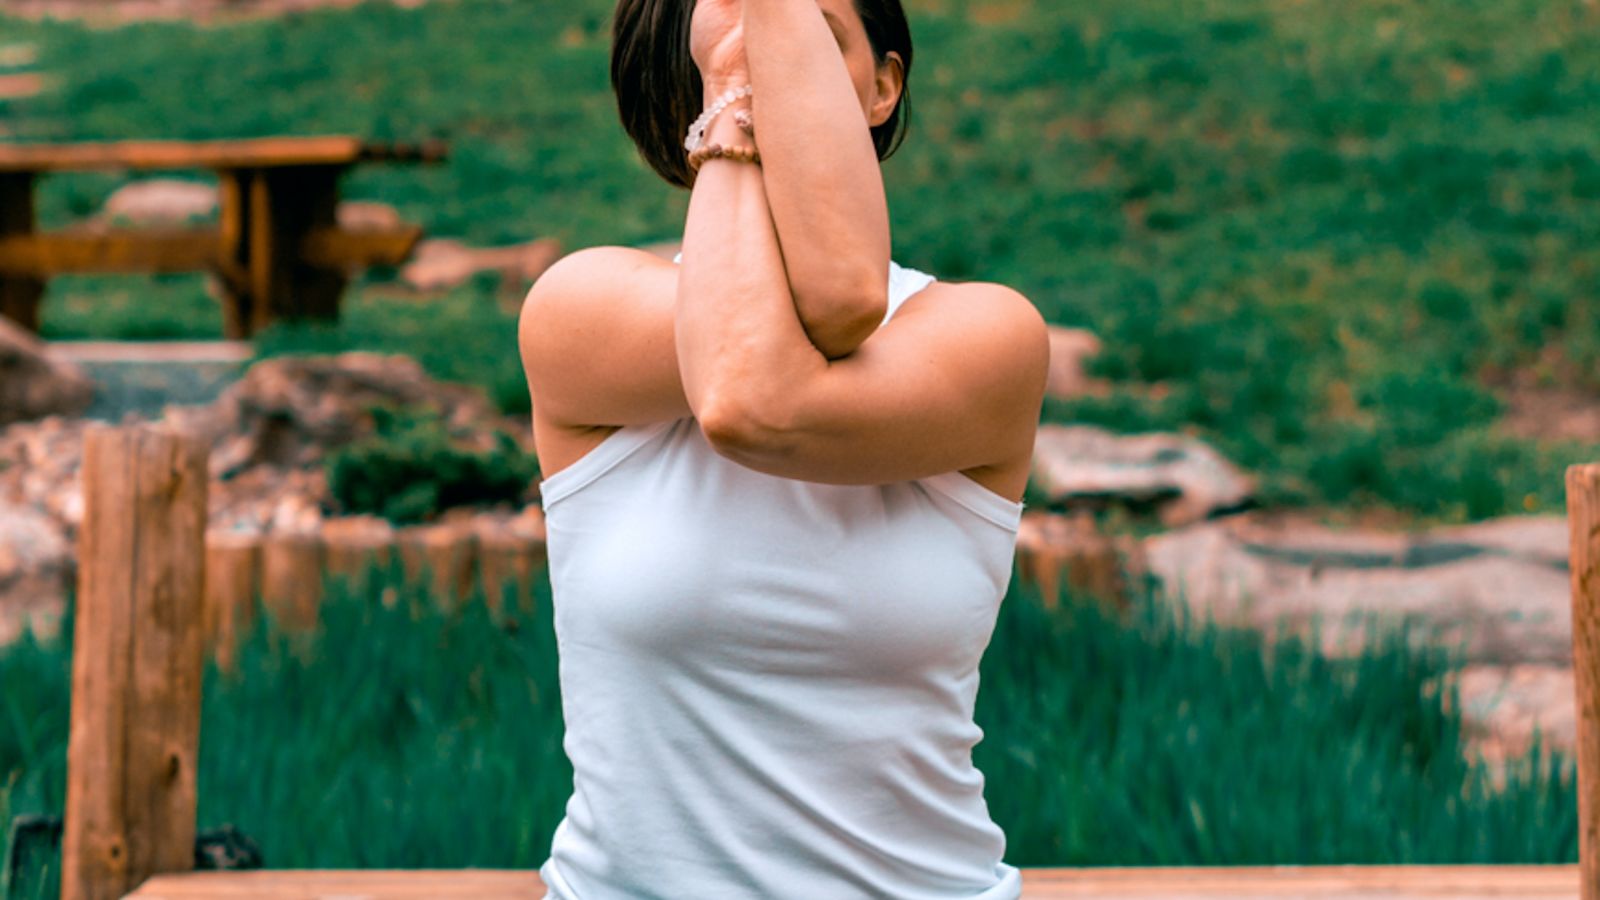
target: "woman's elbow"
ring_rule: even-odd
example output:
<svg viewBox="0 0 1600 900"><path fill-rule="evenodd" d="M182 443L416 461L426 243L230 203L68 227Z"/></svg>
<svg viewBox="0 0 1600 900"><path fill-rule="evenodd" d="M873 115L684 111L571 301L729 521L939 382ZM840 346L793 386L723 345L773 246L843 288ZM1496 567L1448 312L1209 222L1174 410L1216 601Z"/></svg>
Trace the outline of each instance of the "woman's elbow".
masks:
<svg viewBox="0 0 1600 900"><path fill-rule="evenodd" d="M876 331L887 315L888 299L886 286L863 287L859 285L812 292L796 291L796 304L807 333L818 350L827 358L834 359L848 355Z"/></svg>

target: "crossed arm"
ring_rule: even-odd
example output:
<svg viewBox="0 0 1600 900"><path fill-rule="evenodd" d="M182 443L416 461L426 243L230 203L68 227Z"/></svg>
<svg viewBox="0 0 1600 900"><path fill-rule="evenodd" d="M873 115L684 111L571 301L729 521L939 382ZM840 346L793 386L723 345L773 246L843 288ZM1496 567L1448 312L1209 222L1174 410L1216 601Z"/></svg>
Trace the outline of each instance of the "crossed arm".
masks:
<svg viewBox="0 0 1600 900"><path fill-rule="evenodd" d="M743 12L761 167L715 159L704 165L691 195L677 298L675 340L686 398L711 443L722 453L752 468L775 474L836 483L885 482L998 463L1031 446L1049 354L1042 320L1027 299L997 285L962 308L909 310L845 357L830 359L808 339L797 312L804 293L787 282L814 279L840 303L855 305L869 335L885 313L888 263L887 213L878 161L841 53L814 0L744 0Z"/></svg>
<svg viewBox="0 0 1600 900"><path fill-rule="evenodd" d="M935 285L880 329L887 302L888 225L878 160L835 37L814 0L744 0L744 22L762 167L723 159L705 163L691 192L680 267L626 263L616 250L583 251L592 257L550 270L536 287L522 320L523 348L536 407L568 412L567 422L621 424L692 414L717 452L756 470L787 477L830 483L884 483L1015 460L1031 451L1049 357L1044 322L1027 298L996 284ZM707 139L735 144L749 141L725 113ZM649 296L631 308L607 303L628 294ZM708 98L725 86L708 84Z"/></svg>

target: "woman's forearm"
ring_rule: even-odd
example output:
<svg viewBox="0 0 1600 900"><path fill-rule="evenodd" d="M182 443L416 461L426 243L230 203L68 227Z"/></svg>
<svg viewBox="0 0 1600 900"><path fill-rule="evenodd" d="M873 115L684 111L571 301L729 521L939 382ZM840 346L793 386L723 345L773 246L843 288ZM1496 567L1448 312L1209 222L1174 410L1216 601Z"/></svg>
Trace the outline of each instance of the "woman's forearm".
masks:
<svg viewBox="0 0 1600 900"><path fill-rule="evenodd" d="M717 442L734 435L747 435L771 422L785 393L828 366L828 361L808 337L793 302L759 166L749 163L714 158L704 164L692 189L685 228L674 321L676 350L685 396L703 430ZM707 134L707 142L747 145L748 140L725 112Z"/></svg>
<svg viewBox="0 0 1600 900"><path fill-rule="evenodd" d="M849 353L874 331L886 313L890 248L889 220L881 171L865 116L845 63L839 40L814 0L743 0L743 21L753 95L756 141L762 156L764 185L796 309L822 353L832 359Z"/></svg>

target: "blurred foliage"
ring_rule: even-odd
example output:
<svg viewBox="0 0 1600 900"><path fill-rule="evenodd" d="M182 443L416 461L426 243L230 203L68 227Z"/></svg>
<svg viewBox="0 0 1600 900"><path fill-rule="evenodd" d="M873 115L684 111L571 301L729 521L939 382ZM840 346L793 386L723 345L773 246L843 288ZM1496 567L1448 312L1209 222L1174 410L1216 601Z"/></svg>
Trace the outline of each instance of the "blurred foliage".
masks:
<svg viewBox="0 0 1600 900"><path fill-rule="evenodd" d="M437 411L373 408L376 434L332 451L324 463L330 492L344 514L375 514L399 526L432 521L445 509L496 504L518 504L538 473L537 459L526 453L504 432L493 432L494 448L485 452L465 449L452 436Z"/></svg>
<svg viewBox="0 0 1600 900"><path fill-rule="evenodd" d="M911 139L885 167L898 261L950 280L998 280L1024 291L1055 323L1093 328L1108 348L1094 372L1123 382L1113 397L1051 405L1050 419L1194 431L1264 478L1265 502L1393 506L1442 520L1561 508L1561 468L1598 448L1509 438L1496 429L1495 386L1516 373L1550 385L1600 393L1600 135L1592 120L1600 83L1600 8L1584 0L1363 0L1321 5L1248 0L1087 0L1068 4L1004 0L908 0L916 46ZM349 177L348 196L390 202L435 233L487 244L553 235L569 246L642 243L680 234L686 198L649 174L618 126L607 78L609 0L533 5L513 0L463 0L406 11L381 3L212 29L165 23L102 31L60 23L5 22L5 30L37 44L60 89L0 109L20 139L209 137L345 131L380 138L448 137L455 153L444 167L361 166ZM525 409L511 316L452 295L431 308L388 301L354 314L341 342L409 350L419 329L435 342L434 364L490 387L510 409ZM215 311L175 314L199 306L189 281L127 288L140 298L112 331L220 329ZM89 173L48 179L41 198L45 220L58 223L93 210L117 179ZM102 303L72 299L56 287L45 310L48 333L96 333Z"/></svg>
<svg viewBox="0 0 1600 900"><path fill-rule="evenodd" d="M1401 632L1382 632L1354 659L1329 659L1315 650L1318 641L1182 620L1149 597L1126 616L1110 615L1092 602L1062 595L1054 611L1014 578L982 666L976 718L985 736L974 752L992 814L1008 835L1007 860L1018 865L1102 865L1573 862L1577 852L1577 802L1571 761L1538 749L1496 774L1466 755L1454 691L1439 688L1450 654L1414 647ZM449 615L393 562L360 593L338 579L328 586L321 632L310 640L280 632L264 609L240 646L238 675L227 678L207 664L201 728L199 824L203 830L230 822L260 843L268 867L538 867L571 791L571 769L561 747L562 727L548 580L535 579L531 616L493 617L479 592ZM0 651L0 818L58 811L63 807L71 641L27 639ZM30 878L44 887L17 896L54 896L53 870Z"/></svg>

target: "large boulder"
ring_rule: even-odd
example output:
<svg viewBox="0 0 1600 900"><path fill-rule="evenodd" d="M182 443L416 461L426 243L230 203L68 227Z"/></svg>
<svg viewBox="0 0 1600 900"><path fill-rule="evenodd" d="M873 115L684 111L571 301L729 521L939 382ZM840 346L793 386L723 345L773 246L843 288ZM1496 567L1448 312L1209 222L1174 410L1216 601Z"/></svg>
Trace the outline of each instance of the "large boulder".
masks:
<svg viewBox="0 0 1600 900"><path fill-rule="evenodd" d="M95 384L78 366L49 355L44 343L8 318L0 317L0 426L54 414L71 415L80 413L89 407L95 396Z"/></svg>
<svg viewBox="0 0 1600 900"><path fill-rule="evenodd" d="M272 357L255 363L212 404L200 406L168 406L165 418L212 441L211 468L215 477L227 479L257 465L300 469L318 466L329 451L374 432L373 406L430 408L442 414L447 427L480 435L485 449L493 444L485 431L506 424L480 389L437 381L406 355L350 352L333 355Z"/></svg>
<svg viewBox="0 0 1600 900"><path fill-rule="evenodd" d="M375 406L432 409L465 449L492 450L498 432L510 435L531 451L531 430L521 421L502 416L478 388L434 380L411 358L396 354L351 352L334 355L276 357L256 362L211 405L166 407L164 418L178 427L200 435L211 444L210 468L214 480L211 503L212 522L268 530L307 530L316 524L329 497L322 463L331 452L376 432Z"/></svg>
<svg viewBox="0 0 1600 900"><path fill-rule="evenodd" d="M1333 530L1315 523L1269 516L1241 516L1158 535L1145 541L1146 561L1170 597L1218 620L1270 630L1284 624L1301 629L1320 623L1325 650L1341 654L1355 651L1374 628L1409 622L1415 640L1461 649L1468 661L1498 664L1533 663L1569 665L1571 648L1570 586L1567 565L1567 526L1561 517L1517 517L1417 534Z"/></svg>
<svg viewBox="0 0 1600 900"><path fill-rule="evenodd" d="M1174 527L1245 507L1253 500L1255 481L1198 438L1175 434L1120 435L1094 426L1043 425L1039 428L1033 456L1032 477L1054 507L1092 507L1119 505L1156 511L1164 524Z"/></svg>
<svg viewBox="0 0 1600 900"><path fill-rule="evenodd" d="M481 272L497 273L505 290L530 284L563 255L562 245L556 239L546 238L523 244L490 248L475 248L452 239L433 239L421 241L411 260L400 270L401 279L412 288L421 291L445 290L463 284Z"/></svg>

